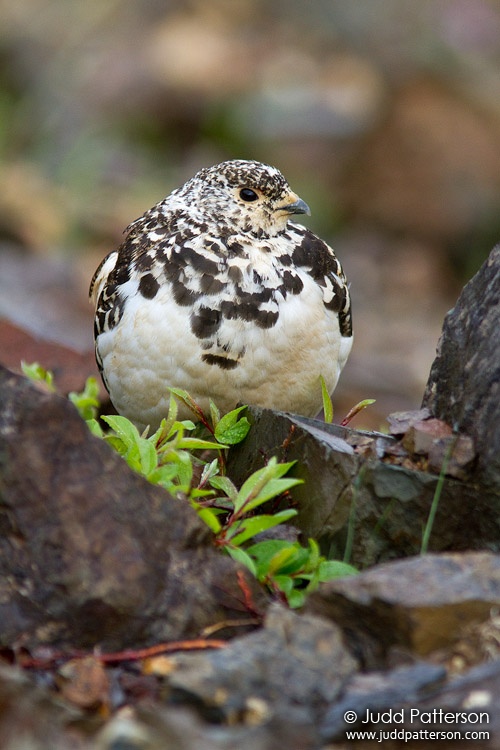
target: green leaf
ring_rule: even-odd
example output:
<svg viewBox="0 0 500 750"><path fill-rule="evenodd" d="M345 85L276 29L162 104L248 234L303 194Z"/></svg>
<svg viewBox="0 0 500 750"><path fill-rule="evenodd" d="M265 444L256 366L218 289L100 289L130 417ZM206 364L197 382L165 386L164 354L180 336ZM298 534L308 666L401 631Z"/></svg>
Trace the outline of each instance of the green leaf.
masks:
<svg viewBox="0 0 500 750"><path fill-rule="evenodd" d="M273 578L273 583L285 594L288 599L292 592L294 588L294 581L291 577L284 575L278 575Z"/></svg>
<svg viewBox="0 0 500 750"><path fill-rule="evenodd" d="M201 507L197 504L193 503L197 513L200 518L211 530L214 534L218 534L221 530L222 526L216 514L212 509L208 508Z"/></svg>
<svg viewBox="0 0 500 750"><path fill-rule="evenodd" d="M210 414L213 428L214 432L220 419L221 418L220 411L212 399L209 400Z"/></svg>
<svg viewBox="0 0 500 750"><path fill-rule="evenodd" d="M288 604L291 609L296 609L301 607L304 605L307 595L307 591L294 588L287 597Z"/></svg>
<svg viewBox="0 0 500 750"><path fill-rule="evenodd" d="M168 390L185 404L190 403L195 401L191 397L187 391L182 389L173 387L169 387Z"/></svg>
<svg viewBox="0 0 500 750"><path fill-rule="evenodd" d="M214 494L215 494L213 490L206 490L198 488L191 488L189 494L190 498L194 500L201 498L205 498L209 497L213 498Z"/></svg>
<svg viewBox="0 0 500 750"><path fill-rule="evenodd" d="M92 434L97 437L102 438L104 437L104 434L100 424L96 419L90 419L86 421L86 422L89 429Z"/></svg>
<svg viewBox="0 0 500 750"><path fill-rule="evenodd" d="M324 582L337 578L346 576L350 576L358 574L358 570L354 567L341 561L333 560L323 560L319 566L319 581Z"/></svg>
<svg viewBox="0 0 500 750"><path fill-rule="evenodd" d="M114 434L104 434L104 440L113 447L120 456L124 457L129 449L129 447L121 438Z"/></svg>
<svg viewBox="0 0 500 750"><path fill-rule="evenodd" d="M81 417L86 421L95 418L100 404L99 399L99 387L97 381L94 377L88 377L83 391L78 393L76 392L71 392L68 394L68 398L77 409Z"/></svg>
<svg viewBox="0 0 500 750"><path fill-rule="evenodd" d="M170 394L168 412L166 418L161 421L159 431L160 429L160 434L155 442L160 446L163 443L169 438L173 425L177 422L178 408L178 404L171 392Z"/></svg>
<svg viewBox="0 0 500 750"><path fill-rule="evenodd" d="M279 574L293 575L298 575L310 569L310 553L308 549L303 547L297 542L296 542L293 549L294 553L288 560L283 560L280 566L276 569ZM274 559L271 565L275 564Z"/></svg>
<svg viewBox="0 0 500 750"><path fill-rule="evenodd" d="M246 437L251 426L245 416L238 420L238 416L242 410L247 408L245 405L229 412L220 419L215 427L215 437L219 442L231 445L239 443Z"/></svg>
<svg viewBox="0 0 500 750"><path fill-rule="evenodd" d="M242 548L236 547L227 546L225 548L230 556L236 561L242 564L248 568L252 574L256 577L256 570L255 565L253 561L249 555Z"/></svg>
<svg viewBox="0 0 500 750"><path fill-rule="evenodd" d="M321 374L320 379L322 394L322 398L324 415L324 419L325 423L332 423L334 414L333 407L330 395L326 386L325 380Z"/></svg>
<svg viewBox="0 0 500 750"><path fill-rule="evenodd" d="M182 421L174 423L174 426L179 425L185 429L189 430L190 431L194 430L196 428L196 424L191 420L182 420Z"/></svg>
<svg viewBox="0 0 500 750"><path fill-rule="evenodd" d="M227 448L229 446L216 443L210 441L197 438L189 437L184 437L179 440L177 447L189 450L219 450Z"/></svg>
<svg viewBox="0 0 500 750"><path fill-rule="evenodd" d="M219 470L218 460L217 458L212 460L212 462L206 464L203 469L198 486L203 488L211 479L217 475Z"/></svg>
<svg viewBox="0 0 500 750"><path fill-rule="evenodd" d="M179 451L178 454L179 458L178 465L178 469L179 481L180 485L186 488L188 492L191 485L193 474L193 466L190 455L187 453Z"/></svg>
<svg viewBox="0 0 500 750"><path fill-rule="evenodd" d="M238 421L238 415L248 407L242 406L230 411L218 419L218 427L219 431L223 432L230 427L231 427Z"/></svg>
<svg viewBox="0 0 500 750"><path fill-rule="evenodd" d="M39 382L44 384L48 390L55 393L56 389L54 383L54 377L52 372L45 369L37 362L31 363L29 364L24 361L21 361L21 367L24 374L34 382Z"/></svg>
<svg viewBox="0 0 500 750"><path fill-rule="evenodd" d="M235 502L235 512L239 512L245 506L245 513L275 496L280 494L291 487L302 482L302 480L290 478L291 479L280 479L294 464L295 462L277 464L277 460L274 456L270 460L267 466L253 473L245 482L239 491L238 496Z"/></svg>
<svg viewBox="0 0 500 750"><path fill-rule="evenodd" d="M115 415L103 417L103 420L114 430L115 435L106 436L106 440L115 446L124 457L130 467L137 472L147 476L157 465L158 460L155 448L152 442L145 438L141 437L136 427L127 419L121 416ZM121 446L116 442L116 438L123 443Z"/></svg>
<svg viewBox="0 0 500 750"><path fill-rule="evenodd" d="M268 570L270 562L274 555L283 549L290 547L293 543L286 540L276 539L271 539L258 542L247 548L248 554L255 560L258 570Z"/></svg>
<svg viewBox="0 0 500 750"><path fill-rule="evenodd" d="M227 428L224 432L219 432L216 427L216 436L219 441L228 445L234 445L243 441L246 437L251 427L250 423L245 416L243 417L231 427Z"/></svg>
<svg viewBox="0 0 500 750"><path fill-rule="evenodd" d="M170 387L169 391L173 394L199 419L204 418L204 414L202 409L190 395L188 392L182 389Z"/></svg>
<svg viewBox="0 0 500 750"><path fill-rule="evenodd" d="M320 562L323 558L320 556L320 552L318 543L313 539L309 538L308 542L309 546L309 554L307 564L308 568L313 570L318 567Z"/></svg>
<svg viewBox="0 0 500 750"><path fill-rule="evenodd" d="M304 480L293 478L282 478L278 479L270 479L260 491L256 497L247 500L244 504L245 513L247 513L274 497L278 496L297 484L301 484Z"/></svg>
<svg viewBox="0 0 500 750"><path fill-rule="evenodd" d="M269 562L268 575L272 576L278 574L284 575L298 572L308 557L308 551L303 548L299 545L295 543L277 552Z"/></svg>
<svg viewBox="0 0 500 750"><path fill-rule="evenodd" d="M236 522L231 526L226 538L233 544L238 546L254 536L266 530L284 522L297 514L296 510L290 509L271 515L259 515Z"/></svg>
<svg viewBox="0 0 500 750"><path fill-rule="evenodd" d="M152 435L147 438L156 448L160 447L162 440L166 439L167 435L166 430L166 420L164 417L161 421L160 425L156 431Z"/></svg>
<svg viewBox="0 0 500 750"><path fill-rule="evenodd" d="M147 476L157 467L158 461L158 457L153 444L144 438L139 438L137 445L140 463L140 472L146 476Z"/></svg>
<svg viewBox="0 0 500 750"><path fill-rule="evenodd" d="M149 472L147 478L150 483L159 485L170 491L177 489L173 485L174 481L178 476L178 468L176 464L171 463L164 465L155 467L152 471Z"/></svg>
<svg viewBox="0 0 500 750"><path fill-rule="evenodd" d="M229 478L225 476L220 476L218 475L210 478L209 482L212 487L223 492L234 502L236 499L238 494L238 490L233 483Z"/></svg>
<svg viewBox="0 0 500 750"><path fill-rule="evenodd" d="M116 434L128 446L135 445L140 438L138 430L127 418L117 415L110 415L108 416L103 416L102 420L106 422Z"/></svg>

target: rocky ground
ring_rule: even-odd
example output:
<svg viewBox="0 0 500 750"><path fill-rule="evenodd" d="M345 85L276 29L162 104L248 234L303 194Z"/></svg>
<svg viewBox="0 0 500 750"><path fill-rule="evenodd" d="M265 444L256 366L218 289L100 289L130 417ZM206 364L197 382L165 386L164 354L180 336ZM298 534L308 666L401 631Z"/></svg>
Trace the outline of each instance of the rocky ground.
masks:
<svg viewBox="0 0 500 750"><path fill-rule="evenodd" d="M248 416L253 425L246 440L229 454L228 472L238 483L273 455L298 462L293 470L306 481L292 490L285 502L298 508L297 529L305 538L313 535L333 558L347 554L362 573L320 585L299 612L271 599L249 573L213 547L211 534L189 506L132 472L111 448L92 436L70 402L4 367L0 371L0 565L2 585L0 604L0 745L7 750L26 748L180 748L305 749L377 745L381 735L351 741L347 730L386 731L392 747L418 745L427 732L450 732L439 746L457 747L467 732L488 731L475 747L500 747L500 535L498 527L500 492L499 452L500 248L496 248L447 316L421 410L390 415L390 434L372 433L252 408ZM44 346L41 355L67 386L87 362L59 345ZM420 555L423 531L437 491L441 491L429 544L430 554ZM34 341L6 323L1 334L12 336L32 357Z"/></svg>

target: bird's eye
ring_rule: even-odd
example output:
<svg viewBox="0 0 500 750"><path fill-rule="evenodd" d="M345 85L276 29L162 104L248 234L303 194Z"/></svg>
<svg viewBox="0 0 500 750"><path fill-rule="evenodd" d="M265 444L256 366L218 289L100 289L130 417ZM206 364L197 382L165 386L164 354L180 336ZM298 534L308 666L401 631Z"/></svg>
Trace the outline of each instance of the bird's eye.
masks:
<svg viewBox="0 0 500 750"><path fill-rule="evenodd" d="M258 197L257 193L253 190L249 188L244 188L240 190L239 195L242 200L246 202L252 202L258 199Z"/></svg>

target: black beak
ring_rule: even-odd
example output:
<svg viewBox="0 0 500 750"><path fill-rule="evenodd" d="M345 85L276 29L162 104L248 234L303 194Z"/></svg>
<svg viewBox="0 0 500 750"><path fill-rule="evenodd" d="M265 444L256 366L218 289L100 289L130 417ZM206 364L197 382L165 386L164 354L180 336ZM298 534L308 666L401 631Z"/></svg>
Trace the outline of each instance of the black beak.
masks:
<svg viewBox="0 0 500 750"><path fill-rule="evenodd" d="M298 199L298 200L292 203L280 207L282 210L290 214L301 214L312 215L309 206L302 199Z"/></svg>

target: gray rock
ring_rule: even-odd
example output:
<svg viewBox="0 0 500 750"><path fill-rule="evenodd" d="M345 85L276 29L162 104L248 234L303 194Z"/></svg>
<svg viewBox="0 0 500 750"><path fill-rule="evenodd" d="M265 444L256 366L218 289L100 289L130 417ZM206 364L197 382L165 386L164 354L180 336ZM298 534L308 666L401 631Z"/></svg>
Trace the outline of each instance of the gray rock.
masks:
<svg viewBox="0 0 500 750"><path fill-rule="evenodd" d="M421 661L415 664L401 666L386 672L375 672L354 675L347 685L340 699L327 711L321 726L321 736L326 741L345 738L346 729L355 728L362 728L362 723L367 711L382 712L392 709L397 710L403 705L415 705L422 695L437 684L444 682L446 671L443 667ZM346 711L355 711L358 721L347 724L344 717Z"/></svg>
<svg viewBox="0 0 500 750"><path fill-rule="evenodd" d="M0 372L0 601L0 643L11 646L18 638L26 645L66 643L72 647L100 644L106 649L115 650L152 641L185 638L199 634L203 627L228 618L248 617L233 561L213 550L211 532L200 522L192 508L132 472L118 455L102 441L92 436L71 403L2 368ZM242 571L257 608L264 600L264 594L253 578Z"/></svg>
<svg viewBox="0 0 500 750"><path fill-rule="evenodd" d="M33 685L29 677L16 668L0 663L0 747L5 750L68 750L70 740L67 730L73 722L82 718L80 711L54 698L46 689Z"/></svg>
<svg viewBox="0 0 500 750"><path fill-rule="evenodd" d="M475 742L475 746L481 748L500 748L500 660L492 663L484 663L470 669L467 673L451 679L444 685L437 690L432 691L428 697L420 699L415 706L421 713L420 721L425 720L428 729L427 716L421 716L426 712L432 712L434 708L441 709L446 712L454 712L458 714L457 721L449 724L447 728L452 730L469 731L487 731L489 736ZM425 726L417 720L413 727ZM440 722L436 729L442 729L444 725Z"/></svg>
<svg viewBox="0 0 500 750"><path fill-rule="evenodd" d="M489 257L475 276L464 288L455 306L446 316L441 337L424 395L423 406L428 408L434 416L447 422L456 430L472 437L478 453L477 477L483 485L488 485L500 492L500 245L494 248Z"/></svg>
<svg viewBox="0 0 500 750"><path fill-rule="evenodd" d="M425 656L439 649L450 646L460 638L464 628L469 624L486 620L492 608L500 605L500 556L485 552L461 554L427 555L380 565L357 576L331 581L322 585L309 597L306 607L307 611L330 619L347 632L353 648L364 655L365 664L381 668L389 651L395 647L402 648L418 656Z"/></svg>
<svg viewBox="0 0 500 750"><path fill-rule="evenodd" d="M386 560L420 553L423 532L439 480L438 474L392 463L380 458L391 452L396 453L402 445L389 436L346 429L340 426L286 414L250 407L246 413L253 425L245 441L230 451L227 470L236 483L244 481L252 471L262 467L271 456L276 455L282 461L298 461L290 473L304 479L304 484L292 488L287 503L298 509L298 516L291 521L306 537L318 538L325 553L332 557L343 558L348 542L348 528L351 527L351 563L364 567ZM447 477L443 486L430 540L430 549L434 551L480 549L500 550L500 496L496 491L484 489L476 484Z"/></svg>
<svg viewBox="0 0 500 750"><path fill-rule="evenodd" d="M177 669L168 680L174 695L202 706L204 714L229 722L265 724L273 718L286 717L298 725L311 724L319 710L335 699L346 680L357 669L357 664L346 648L339 627L325 620L311 615L300 615L279 605L274 605L269 609L263 630L233 640L227 648L216 652L179 655L175 660Z"/></svg>
<svg viewBox="0 0 500 750"><path fill-rule="evenodd" d="M443 670L434 665L422 663L393 670L386 673L374 673L354 677L341 701L329 710L321 727L321 734L325 741L346 741L346 731L357 729L363 731L374 731L374 739L363 742L363 747L389 746L394 748L415 747L423 741L432 739L430 732L442 733L433 737L439 747L451 748L469 745L472 739L475 748L500 748L500 661L490 664L482 664L472 669L468 673L445 682L441 679ZM345 711L356 712L358 720L350 724L344 720ZM381 738L382 731L386 737Z"/></svg>
<svg viewBox="0 0 500 750"><path fill-rule="evenodd" d="M248 408L247 415L252 424L252 428L244 442L230 450L228 461L228 473L237 483L243 481L254 471L262 467L270 457L277 455L280 461L297 461L291 474L304 480L304 484L296 486L291 494L299 514L297 524L306 536L317 538L334 533L345 526L349 515L352 493L352 483L359 467L359 460L346 439L349 433L345 428L288 414L252 407Z"/></svg>

